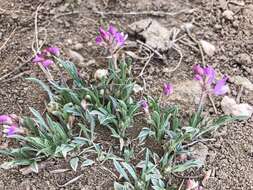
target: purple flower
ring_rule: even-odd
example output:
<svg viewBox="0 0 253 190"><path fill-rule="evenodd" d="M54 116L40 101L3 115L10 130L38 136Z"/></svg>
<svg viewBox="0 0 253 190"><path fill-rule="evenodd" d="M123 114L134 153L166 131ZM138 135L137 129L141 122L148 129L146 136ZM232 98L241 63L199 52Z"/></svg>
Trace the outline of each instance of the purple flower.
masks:
<svg viewBox="0 0 253 190"><path fill-rule="evenodd" d="M204 75L204 70L201 66L197 64L198 65L194 65L193 68L193 70L196 75L200 75L200 76Z"/></svg>
<svg viewBox="0 0 253 190"><path fill-rule="evenodd" d="M118 32L115 34L115 39L117 43L119 46L123 46L125 42L125 38L123 34Z"/></svg>
<svg viewBox="0 0 253 190"><path fill-rule="evenodd" d="M146 113L150 112L149 111L149 106L147 101L145 100L141 100L139 103L141 107L144 111Z"/></svg>
<svg viewBox="0 0 253 190"><path fill-rule="evenodd" d="M100 45L101 44L103 40L101 36L97 36L95 40L96 42L96 44Z"/></svg>
<svg viewBox="0 0 253 190"><path fill-rule="evenodd" d="M58 56L60 55L60 49L58 47L54 47L52 46L47 48L46 47L45 51L53 55Z"/></svg>
<svg viewBox="0 0 253 190"><path fill-rule="evenodd" d="M115 53L118 49L124 45L127 38L127 36L120 32L118 32L117 28L112 25L110 25L107 31L105 30L101 27L99 29L99 36L97 36L95 40L96 42L96 44L103 46L109 50L111 54L112 53Z"/></svg>
<svg viewBox="0 0 253 190"><path fill-rule="evenodd" d="M218 96L218 95L222 95L226 93L228 91L228 87L226 84L226 82L228 78L227 76L224 76L223 79L219 80L216 83L215 81L216 77L215 70L214 71L213 67L209 66L202 68L201 66L197 65L196 64L193 68L193 70L195 74L194 79L200 81L203 90L207 93L213 93Z"/></svg>
<svg viewBox="0 0 253 190"><path fill-rule="evenodd" d="M37 53L33 59L33 63L37 63L41 62L45 60L42 54L41 53Z"/></svg>
<svg viewBox="0 0 253 190"><path fill-rule="evenodd" d="M227 76L224 76L222 79L217 81L215 86L214 89L214 94L218 96L219 95L224 95L228 90L228 85L227 87L226 82L228 78Z"/></svg>
<svg viewBox="0 0 253 190"><path fill-rule="evenodd" d="M117 32L116 26L115 28L113 25L110 25L108 31L110 34L114 36Z"/></svg>
<svg viewBox="0 0 253 190"><path fill-rule="evenodd" d="M9 137L16 134L14 133L17 133L17 129L19 127L15 124L11 125L10 125L5 128L5 130L4 130L7 135L7 137Z"/></svg>
<svg viewBox="0 0 253 190"><path fill-rule="evenodd" d="M101 27L99 29L100 37L101 35L102 39L107 40L109 40L110 36L110 34Z"/></svg>
<svg viewBox="0 0 253 190"><path fill-rule="evenodd" d="M215 78L216 74L215 76L215 70L210 66L208 66L204 68L204 73L206 77L208 84L212 84L214 82Z"/></svg>
<svg viewBox="0 0 253 190"><path fill-rule="evenodd" d="M164 95L168 96L172 94L173 92L173 86L171 84L167 83L165 83L163 87L163 89Z"/></svg>
<svg viewBox="0 0 253 190"><path fill-rule="evenodd" d="M0 124L11 124L12 122L12 118L8 115L0 115Z"/></svg>
<svg viewBox="0 0 253 190"><path fill-rule="evenodd" d="M51 65L55 63L52 61L53 60L47 59L41 62L41 64L46 68L47 68Z"/></svg>

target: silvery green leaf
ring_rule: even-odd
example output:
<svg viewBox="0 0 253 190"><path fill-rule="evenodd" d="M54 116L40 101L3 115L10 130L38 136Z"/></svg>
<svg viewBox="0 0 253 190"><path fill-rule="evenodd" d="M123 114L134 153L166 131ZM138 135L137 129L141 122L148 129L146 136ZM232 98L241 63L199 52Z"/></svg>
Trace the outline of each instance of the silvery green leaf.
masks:
<svg viewBox="0 0 253 190"><path fill-rule="evenodd" d="M81 167L85 167L93 165L95 162L93 160L87 159L82 163Z"/></svg>
<svg viewBox="0 0 253 190"><path fill-rule="evenodd" d="M131 165L125 162L122 163L122 164L124 168L126 168L129 173L133 178L135 180L137 180L137 176L135 171Z"/></svg>
<svg viewBox="0 0 253 190"><path fill-rule="evenodd" d="M127 174L123 168L118 161L114 160L113 162L115 167L121 176L124 177L128 182L129 180L128 175Z"/></svg>
<svg viewBox="0 0 253 190"><path fill-rule="evenodd" d="M73 158L70 160L70 165L72 169L76 172L78 166L79 160L79 158L77 157Z"/></svg>
<svg viewBox="0 0 253 190"><path fill-rule="evenodd" d="M33 172L38 173L39 171L38 165L36 161L34 161L30 166Z"/></svg>
<svg viewBox="0 0 253 190"><path fill-rule="evenodd" d="M149 128L143 128L141 132L139 133L138 138L140 142L142 142L150 135L151 129Z"/></svg>
<svg viewBox="0 0 253 190"><path fill-rule="evenodd" d="M172 171L173 172L182 172L191 168L195 168L196 167L198 168L202 166L203 164L201 161L197 160L192 160L185 162L186 163L175 165L177 166L173 166Z"/></svg>

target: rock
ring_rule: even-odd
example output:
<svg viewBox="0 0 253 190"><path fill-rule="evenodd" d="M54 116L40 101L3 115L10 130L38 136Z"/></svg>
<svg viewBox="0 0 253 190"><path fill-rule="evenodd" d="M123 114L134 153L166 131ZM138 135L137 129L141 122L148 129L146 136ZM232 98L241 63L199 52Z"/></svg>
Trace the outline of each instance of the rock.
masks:
<svg viewBox="0 0 253 190"><path fill-rule="evenodd" d="M129 26L130 29L129 33L141 35L145 40L146 44L157 50L165 51L169 49L169 46L168 41L171 35L171 33L168 29L161 25L158 21L151 19L145 19L133 23L130 25Z"/></svg>
<svg viewBox="0 0 253 190"><path fill-rule="evenodd" d="M238 116L244 117L248 119L249 118L252 116L253 112L253 107L246 103L237 104L235 100L232 98L227 97L229 96L224 96L221 102L221 107L225 114L229 115Z"/></svg>
<svg viewBox="0 0 253 190"><path fill-rule="evenodd" d="M209 56L213 56L215 52L216 49L215 46L208 42L203 40L200 40L200 43L203 48L204 52Z"/></svg>
<svg viewBox="0 0 253 190"><path fill-rule="evenodd" d="M190 80L186 80L188 81L183 81L175 84L173 85L174 89L174 93L169 96L168 99L169 101L176 102L180 104L184 107L186 107L189 111L189 106L193 104L197 105L199 102L201 94L201 87L198 81Z"/></svg>
<svg viewBox="0 0 253 190"><path fill-rule="evenodd" d="M240 65L251 66L252 61L250 56L249 55L245 53L240 53L242 54L238 54L235 59L237 63L242 64Z"/></svg>
<svg viewBox="0 0 253 190"><path fill-rule="evenodd" d="M79 51L77 50L81 50L83 48L83 44L79 43L78 43L74 45L73 49Z"/></svg>
<svg viewBox="0 0 253 190"><path fill-rule="evenodd" d="M135 94L139 93L139 92L143 91L143 89L140 85L136 84L134 84L133 90Z"/></svg>
<svg viewBox="0 0 253 190"><path fill-rule="evenodd" d="M234 17L234 13L230 10L225 10L222 15L225 19L229 20L233 20L234 19L233 15Z"/></svg>
<svg viewBox="0 0 253 190"><path fill-rule="evenodd" d="M220 6L223 10L226 10L228 8L227 4L228 4L226 0L219 0Z"/></svg>
<svg viewBox="0 0 253 190"><path fill-rule="evenodd" d="M208 154L208 147L202 143L199 143L195 145L190 148L191 154L191 156L192 158L200 161L204 164L206 160L206 158Z"/></svg>
<svg viewBox="0 0 253 190"><path fill-rule="evenodd" d="M243 10L243 15L247 17L248 17L249 20L253 20L253 4L250 4L246 6Z"/></svg>
<svg viewBox="0 0 253 190"><path fill-rule="evenodd" d="M245 77L237 76L235 76L230 79L230 80L237 85L241 85L242 86L248 90L253 91L253 83L249 81L250 80Z"/></svg>
<svg viewBox="0 0 253 190"><path fill-rule="evenodd" d="M94 77L96 80L100 80L107 77L109 73L107 69L100 69L96 70L96 71L94 75Z"/></svg>
<svg viewBox="0 0 253 190"><path fill-rule="evenodd" d="M67 54L74 63L78 64L82 64L84 61L84 57L79 53L73 50L69 49L68 48Z"/></svg>

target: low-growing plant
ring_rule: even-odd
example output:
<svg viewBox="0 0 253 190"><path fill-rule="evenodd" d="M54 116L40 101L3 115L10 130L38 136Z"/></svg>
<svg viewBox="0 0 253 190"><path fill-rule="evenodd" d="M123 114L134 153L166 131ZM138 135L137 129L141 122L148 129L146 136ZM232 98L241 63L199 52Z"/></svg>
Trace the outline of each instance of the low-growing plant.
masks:
<svg viewBox="0 0 253 190"><path fill-rule="evenodd" d="M150 152L147 148L145 155L145 160L141 161L135 166L131 164L124 162L119 162L115 160L114 161L114 165L116 169L120 175L120 177L124 178L125 182L124 183L114 182L114 189L117 190L148 190L151 188L155 190L167 190L166 185L163 180L164 180L163 177L160 172L157 165L153 163L151 158L150 157Z"/></svg>
<svg viewBox="0 0 253 190"><path fill-rule="evenodd" d="M37 83L47 92L49 100L45 114L41 115L35 109L31 108L34 117L20 118L14 115L0 115L0 124L4 126L4 132L9 139L14 139L16 143L14 148L10 147L0 150L0 154L8 155L12 160L1 166L7 168L20 165L31 165L33 170L39 172L37 163L46 159L71 156L70 163L71 168L76 171L79 165L83 167L92 165L96 162L90 159L89 155L96 156L98 162L104 163L112 160L115 167L122 179L114 183L114 189L119 190L164 190L173 189L164 182L170 174L180 173L192 168L200 168L203 163L198 160L192 159L189 147L208 138L210 134L221 126L238 118L227 116L211 117L203 114L206 97L214 95L224 95L228 89L225 81L229 78L225 76L220 80L216 80L215 71L211 66L204 67L194 66L195 79L199 81L201 88L201 95L199 105L189 118L189 122L185 122L177 105L160 106L160 100L150 97L140 101L133 95L135 82L132 75L132 62L130 58L120 55L125 43L127 36L117 30L114 26L110 25L108 29L99 28L99 34L96 39L96 43L105 48L108 54L109 63L107 68L97 70L93 79L86 81L82 78L75 65L69 61L65 61L59 58L60 50L56 47L49 47L37 53L32 62L38 64L46 75L47 83L35 78L28 79ZM143 127L138 137L140 142L138 146L142 147L142 150L146 150L145 159L135 166L131 164L135 154L135 148L128 144L130 140L128 130L134 126L134 119L140 107L144 111L147 127ZM105 151L99 142L96 142L96 131L99 131L100 127L105 127L110 130L111 136L119 140L120 148L120 154L116 156L112 150ZM144 142L148 139L154 139L163 151L158 154L147 149ZM59 80L54 79L49 71L52 64L59 68L61 76L68 74L68 81L63 77ZM163 96L170 96L174 90L172 84L165 83L163 87Z"/></svg>

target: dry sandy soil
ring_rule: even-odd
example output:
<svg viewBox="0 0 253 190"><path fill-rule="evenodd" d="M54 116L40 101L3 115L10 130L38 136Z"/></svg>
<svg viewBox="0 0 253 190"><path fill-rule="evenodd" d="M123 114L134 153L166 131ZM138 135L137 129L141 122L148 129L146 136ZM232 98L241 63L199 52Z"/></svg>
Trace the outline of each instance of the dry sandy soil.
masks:
<svg viewBox="0 0 253 190"><path fill-rule="evenodd" d="M214 66L222 73L232 76L239 75L247 78L253 83L253 5L252 0L234 0L227 4L225 0L176 0L79 0L40 0L36 1L30 0L0 0L0 113L15 113L19 115L29 115L29 106L44 111L45 96L39 88L25 79L28 75L43 78L42 72L31 64L32 50L32 44L34 40L34 19L36 8L41 5L38 18L39 36L40 40L46 39L45 44L53 44L61 47L66 54L69 49L79 52L83 58L83 63L78 65L84 74L91 75L95 68L101 67L101 59L104 55L94 42L98 26L104 22L110 22L120 26L125 32L129 23L145 18L151 18L155 19L168 29L172 27L180 27L184 23L193 21L195 25L193 32L197 39L204 39L215 45L217 49L215 56L205 59L207 63ZM216 172L210 179L206 189L215 190L253 190L253 119L251 118L247 121L228 125L222 129L223 135L217 135L217 141L208 144L209 150L207 165L203 170L211 169ZM81 170L76 173L71 171L55 174L50 173L56 169L70 168L64 160L52 162L38 174L22 175L17 168L7 171L0 171L0 189L81 189L85 190L98 189L112 189L113 176L99 165ZM201 63L201 55L183 44L179 44L184 57L180 67L177 71L171 74L166 73L166 68L174 68L179 58L174 51L164 52L168 59L166 64L154 58L150 63L145 74L148 88L151 93L157 95L161 89L155 87L166 81L171 81L175 84L191 78L190 70L193 64ZM195 9L191 14L182 13L175 16L157 15L113 15L99 14L99 11L106 13L113 11L124 12L158 11L171 12L177 12L184 9ZM244 91L240 101L253 104L253 92ZM79 180L65 187L60 186L83 173ZM230 96L237 96L239 88L232 83ZM234 15L230 18L222 13L227 9L233 11ZM217 106L220 112L219 100L217 98ZM1 163L6 158L0 158ZM132 36L130 40L136 40Z"/></svg>

